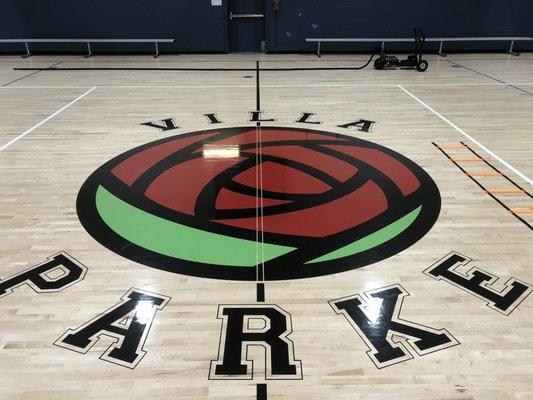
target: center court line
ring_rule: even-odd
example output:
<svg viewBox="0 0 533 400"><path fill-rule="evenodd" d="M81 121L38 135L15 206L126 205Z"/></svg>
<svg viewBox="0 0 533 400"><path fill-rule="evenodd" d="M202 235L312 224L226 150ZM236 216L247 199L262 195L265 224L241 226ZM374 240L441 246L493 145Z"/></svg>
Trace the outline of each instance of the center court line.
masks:
<svg viewBox="0 0 533 400"><path fill-rule="evenodd" d="M12 144L25 136L57 115L69 107L73 104L80 100L97 88L93 87L84 93L69 103L40 122L8 142L1 147L0 146L0 151L2 151Z"/></svg>
<svg viewBox="0 0 533 400"><path fill-rule="evenodd" d="M463 130L449 120L413 94L407 90L401 85L397 85L400 89L437 116L446 123L464 136L498 161L523 179L531 185L533 186L533 181L528 177L510 164L483 145Z"/></svg>

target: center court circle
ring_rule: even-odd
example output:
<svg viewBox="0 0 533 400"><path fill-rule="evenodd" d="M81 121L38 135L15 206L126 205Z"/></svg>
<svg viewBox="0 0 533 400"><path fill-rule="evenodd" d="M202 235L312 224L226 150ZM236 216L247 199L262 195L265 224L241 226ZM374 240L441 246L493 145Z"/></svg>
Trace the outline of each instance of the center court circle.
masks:
<svg viewBox="0 0 533 400"><path fill-rule="evenodd" d="M93 172L80 189L77 200L77 214L86 231L108 249L124 257L148 266L180 274L228 280L257 280L257 264L264 264L264 280L284 280L326 275L354 269L383 260L406 249L424 236L437 220L442 205L437 185L420 166L397 152L368 141L344 135L316 130L279 127L262 127L259 133L253 126L199 131L166 138L137 147L113 158Z"/></svg>

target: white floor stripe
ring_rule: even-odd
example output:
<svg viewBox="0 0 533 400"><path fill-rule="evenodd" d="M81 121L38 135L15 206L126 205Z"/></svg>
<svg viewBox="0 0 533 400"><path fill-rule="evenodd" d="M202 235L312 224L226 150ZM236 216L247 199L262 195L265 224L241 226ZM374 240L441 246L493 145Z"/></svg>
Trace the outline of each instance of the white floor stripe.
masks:
<svg viewBox="0 0 533 400"><path fill-rule="evenodd" d="M528 177L510 164L486 147L480 143L466 132L450 121L427 104L421 100L413 94L400 85L397 85L400 89L437 116L453 128L494 158L504 165L531 185L533 186L533 181Z"/></svg>
<svg viewBox="0 0 533 400"><path fill-rule="evenodd" d="M93 87L63 107L46 118L23 133L19 135L5 144L1 148L0 146L0 151L2 151L6 148L34 130L54 117L63 111L70 106L86 96L97 88Z"/></svg>

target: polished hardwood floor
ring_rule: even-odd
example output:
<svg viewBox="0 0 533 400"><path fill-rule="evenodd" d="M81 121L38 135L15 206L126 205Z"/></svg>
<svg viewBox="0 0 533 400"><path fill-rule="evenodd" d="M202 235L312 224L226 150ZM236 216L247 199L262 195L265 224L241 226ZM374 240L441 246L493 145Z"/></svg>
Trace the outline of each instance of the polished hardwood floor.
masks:
<svg viewBox="0 0 533 400"><path fill-rule="evenodd" d="M366 55L221 55L137 56L66 56L0 57L0 158L2 189L0 204L0 399L262 399L265 383L269 399L533 399L533 297L528 297L533 283L533 53L516 56L500 54L429 55L430 67L424 74L411 70L313 70L260 72L260 118L261 130L249 117L257 108L256 59L263 68L358 66L366 61ZM81 186L103 163L114 160L97 178L109 184L119 155L149 142L182 144L171 136L203 131L229 132L237 126L266 144L247 148L249 160L268 148L266 142L284 128L307 132L297 145L320 146L321 156L305 158L311 164L323 158L322 170L340 174L343 168L331 168L325 155L333 156L328 137L312 137L311 129L329 133L350 145L366 147L366 140L378 146L365 163L389 176L368 174L380 186L393 180L402 190L412 172L421 183L423 210L440 205L426 185L434 181L442 198L438 218L428 216L392 238L377 223L364 229L381 247L360 242L348 248L348 234L324 237L319 231L311 242L305 232L296 239L274 235L293 219L269 220L265 185L283 182L288 193L301 182L287 161L282 170L256 170L255 200L257 229L244 234L228 222L205 226L211 237L199 235L194 213L180 209L185 200L179 200L172 211L181 210L180 225L160 227L185 232L192 255L176 254L174 242L162 249L143 210L128 208L143 196L119 181L109 216L124 215L128 237L94 222L103 216L103 204L84 212L93 197L76 203ZM286 278L269 279L270 262L263 254L310 243L310 249L337 242L341 252L358 248L362 255L338 258L311 266L302 258L285 258ZM248 241L265 278L235 280L209 276L207 263L234 268L247 265L237 242L201 247L222 234ZM214 157L242 159L244 136L237 141L202 141L203 161L196 177L215 177ZM262 333L282 324L269 352L249 337L229 343L228 313L248 307L238 331ZM242 68L251 71L87 70L32 71L13 68L45 68L57 63L57 67ZM74 271L59 263L31 275L33 269L63 251L78 269L78 278L62 288L42 289ZM237 352L237 361L254 360L245 373L218 372L216 365ZM193 191L194 180L175 172L175 187L164 195L172 199ZM274 372L282 343L289 344L289 369L283 374ZM430 272L455 254L464 260L438 275ZM83 328L96 321L105 327L83 337ZM163 215L159 204L157 223L170 223L169 205ZM135 360L110 352L111 346L133 353ZM375 205L375 196L354 204L364 209ZM365 155L358 153L354 160L335 155L355 167ZM308 277L297 274L307 268L326 268ZM128 302L131 288L143 298L135 304ZM114 313L117 318L107 325L97 318ZM314 224L326 230L333 224L318 218ZM264 283L264 302L258 299L258 283ZM133 162L124 168L132 173L143 168ZM294 163L298 154L286 149L284 155ZM278 196L278 200L300 201L300 196ZM386 288L397 291L395 297L383 298ZM363 120L371 125L365 125L340 126ZM192 269L180 269L185 256ZM515 296L506 306L498 300ZM120 309L120 305L134 304L132 309ZM339 299L351 304L351 313ZM167 258L153 258L157 251Z"/></svg>

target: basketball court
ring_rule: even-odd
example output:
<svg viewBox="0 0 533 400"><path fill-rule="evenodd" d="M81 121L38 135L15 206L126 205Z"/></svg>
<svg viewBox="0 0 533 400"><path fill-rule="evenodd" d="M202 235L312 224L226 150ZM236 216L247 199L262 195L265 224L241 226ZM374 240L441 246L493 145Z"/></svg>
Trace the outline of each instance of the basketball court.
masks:
<svg viewBox="0 0 533 400"><path fill-rule="evenodd" d="M533 54L467 53L425 56L431 65L425 73L402 69L390 71L344 69L365 64L367 54L206 54L114 56L38 55L25 59L8 55L0 57L0 159L2 180L0 250L0 341L1 399L483 399L533 399L533 244Z"/></svg>

